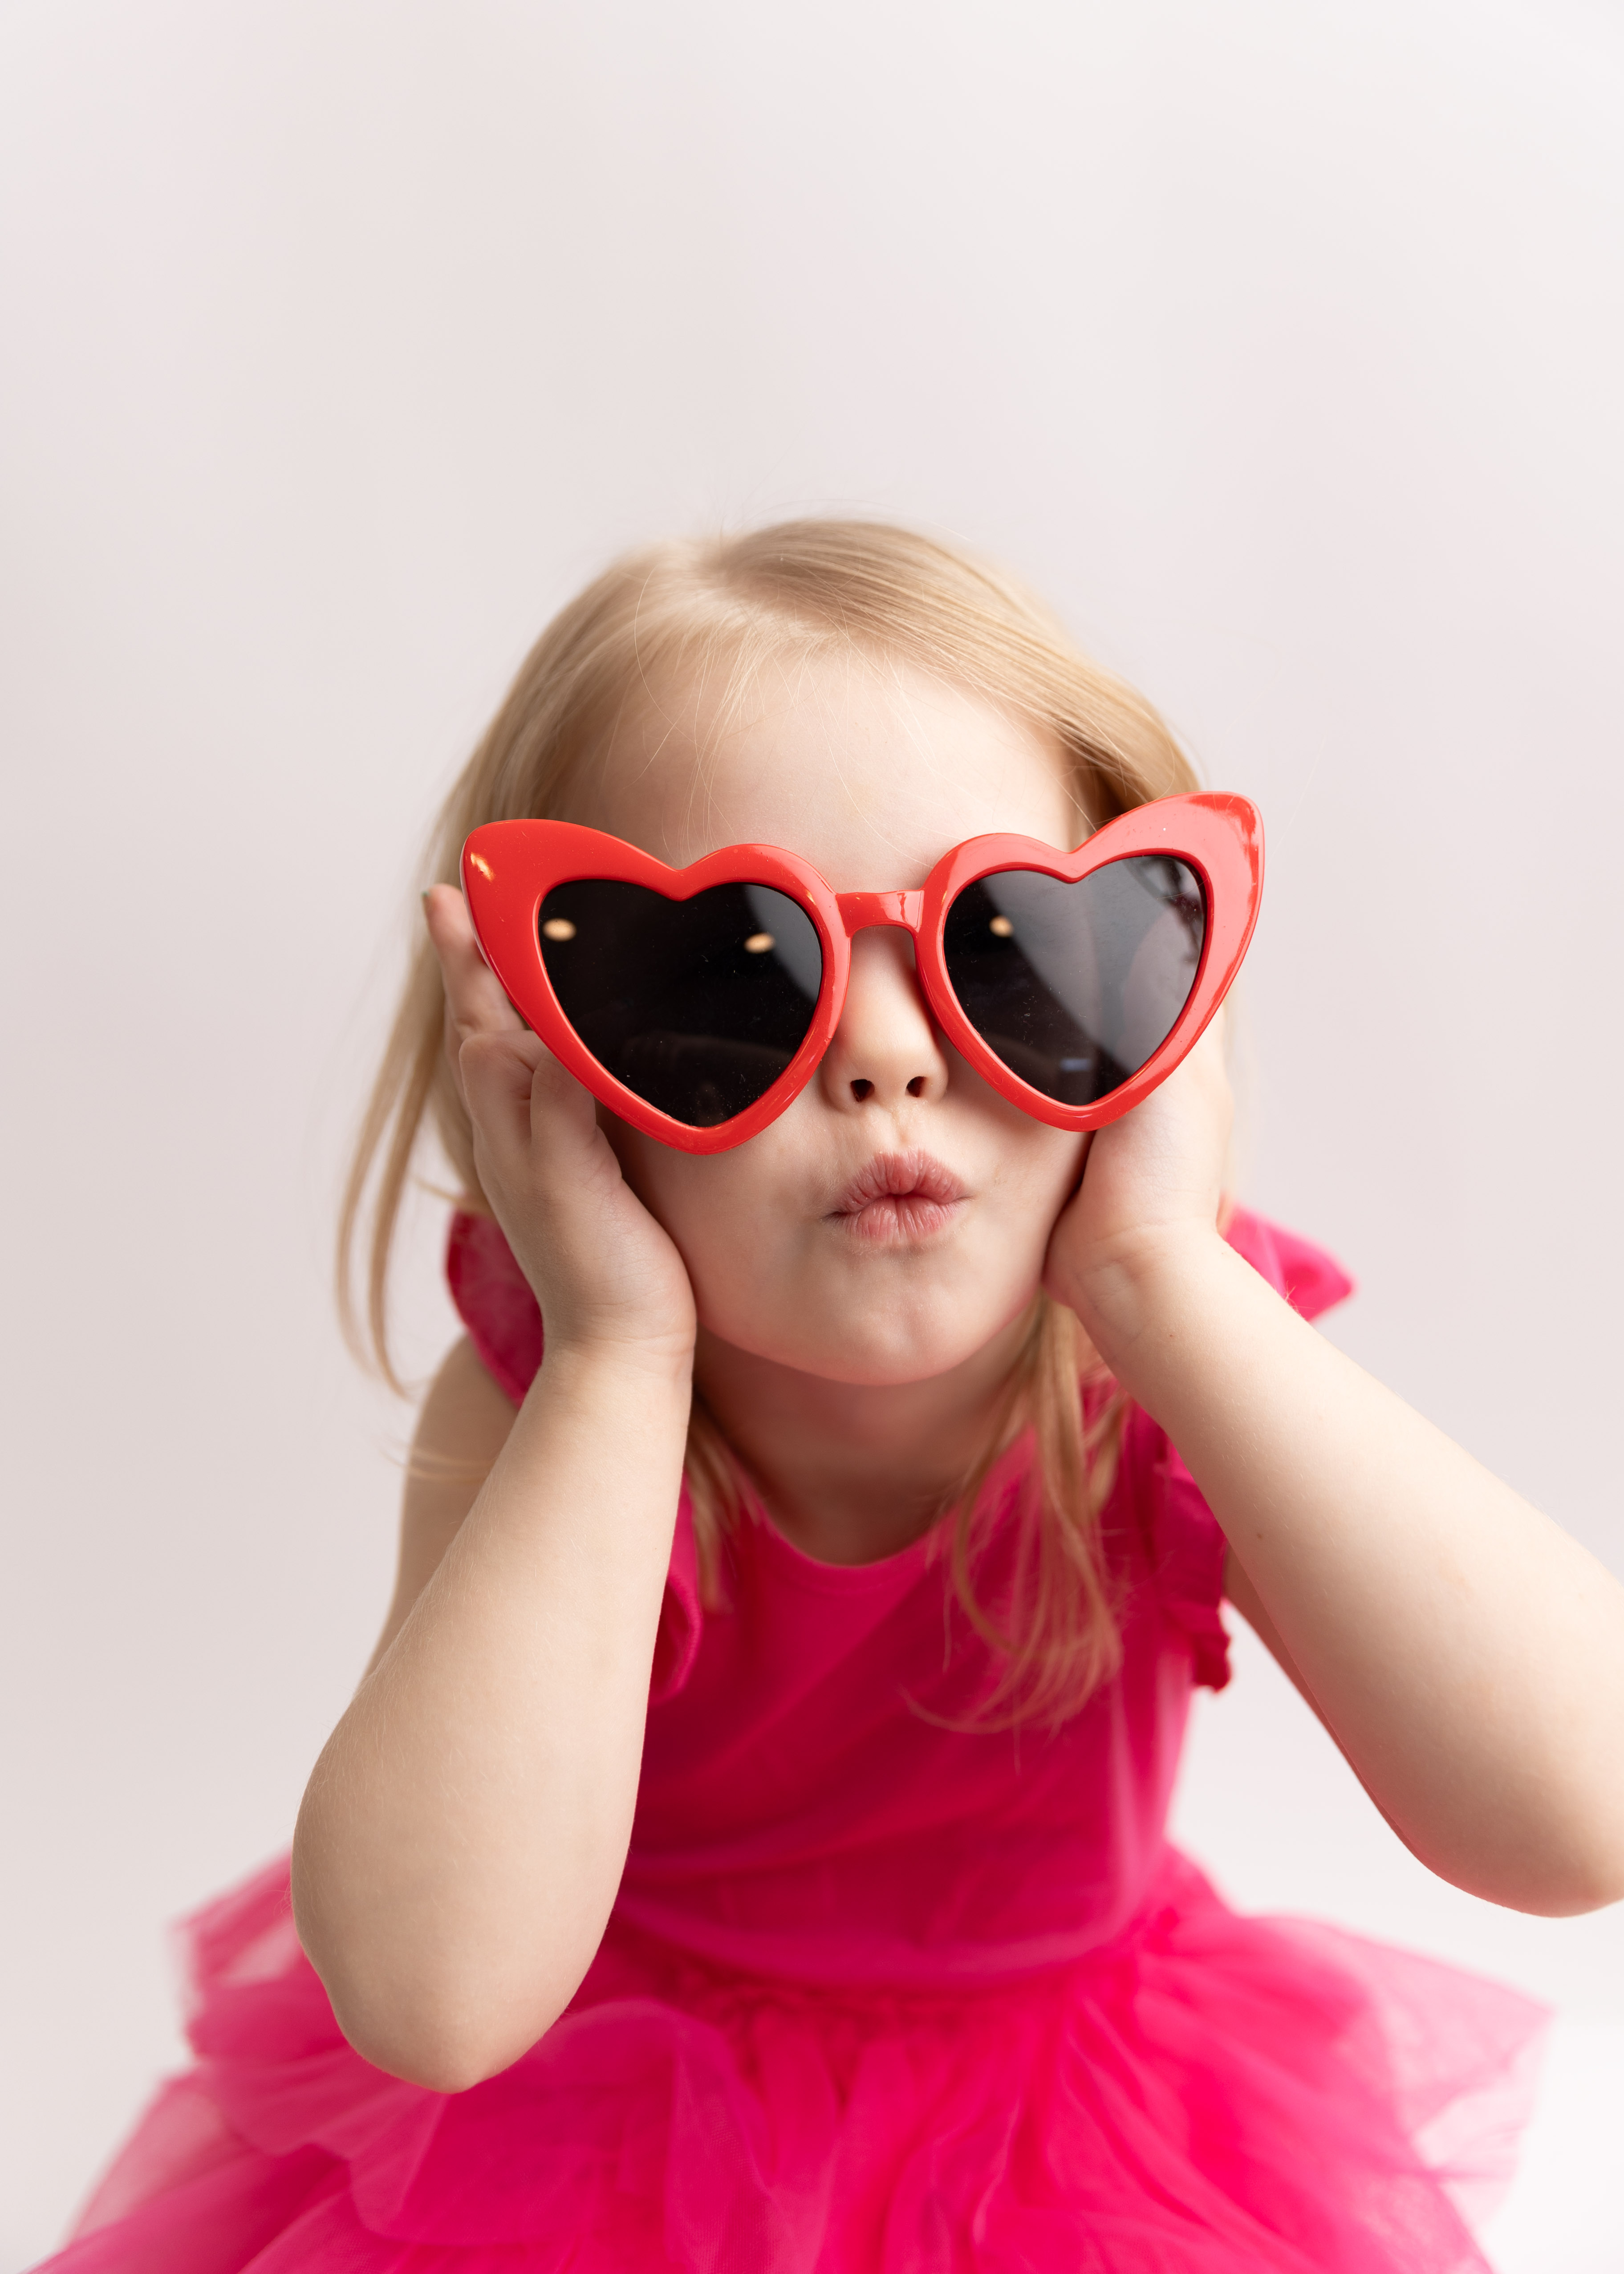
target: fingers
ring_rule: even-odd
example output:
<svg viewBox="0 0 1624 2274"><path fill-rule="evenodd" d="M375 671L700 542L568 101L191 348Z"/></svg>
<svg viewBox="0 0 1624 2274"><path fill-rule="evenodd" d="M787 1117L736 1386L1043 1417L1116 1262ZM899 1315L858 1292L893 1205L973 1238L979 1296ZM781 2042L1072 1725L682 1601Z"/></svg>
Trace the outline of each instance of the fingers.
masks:
<svg viewBox="0 0 1624 2274"><path fill-rule="evenodd" d="M531 1096L538 1063L547 1056L538 1037L522 1028L516 1032L472 1031L460 1043L447 1013L447 1050L473 1132L477 1167L489 1198L492 1170L498 1187L524 1182L531 1137Z"/></svg>
<svg viewBox="0 0 1624 2274"><path fill-rule="evenodd" d="M1185 1087L1200 1092L1209 1111L1223 1122L1226 1136L1234 1114L1234 1093L1231 1081L1224 1010L1220 1010L1189 1055Z"/></svg>
<svg viewBox="0 0 1624 2274"><path fill-rule="evenodd" d="M482 956L465 900L456 888L437 884L424 894L425 920L440 966L445 987L449 1024L462 1039L475 1033L523 1031L523 1023Z"/></svg>
<svg viewBox="0 0 1624 2274"><path fill-rule="evenodd" d="M526 1025L483 960L464 897L443 884L424 893L425 922L444 981L446 1056L472 1134L474 1175L545 1310L550 1349L595 1339L692 1352L694 1299L679 1253L622 1178L619 1161L598 1126L594 1097Z"/></svg>
<svg viewBox="0 0 1624 2274"><path fill-rule="evenodd" d="M522 1027L515 1031L470 1033L457 1050L458 1072L475 1133L511 1156L506 1165L510 1176L519 1158L534 1151L542 1163L561 1145L567 1151L590 1141L596 1133L596 1110L590 1094L555 1059L535 1034Z"/></svg>
<svg viewBox="0 0 1624 2274"><path fill-rule="evenodd" d="M424 894L425 922L441 969L446 998L446 1053L459 1094L475 1127L476 1144L496 1148L507 1177L514 1176L534 1139L562 1140L567 1154L590 1139L596 1128L591 1098L554 1058L522 1020L483 958L463 894L440 884Z"/></svg>
<svg viewBox="0 0 1624 2274"><path fill-rule="evenodd" d="M454 887L437 884L423 894L425 922L440 968L446 1005L444 1042L447 1061L462 1103L468 1104L461 1058L464 1044L477 1035L523 1035L523 1024L482 956L463 895Z"/></svg>

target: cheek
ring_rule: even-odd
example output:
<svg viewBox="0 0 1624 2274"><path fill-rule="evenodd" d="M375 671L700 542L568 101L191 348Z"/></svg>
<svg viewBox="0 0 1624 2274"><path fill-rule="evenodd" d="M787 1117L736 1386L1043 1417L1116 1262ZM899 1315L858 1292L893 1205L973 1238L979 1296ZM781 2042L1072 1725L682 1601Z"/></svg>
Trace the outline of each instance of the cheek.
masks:
<svg viewBox="0 0 1624 2274"><path fill-rule="evenodd" d="M989 1197L999 1237L1042 1250L1057 1217L1077 1190L1087 1147L1087 1138L1028 1122L1025 1126L1025 1138L1007 1148Z"/></svg>
<svg viewBox="0 0 1624 2274"><path fill-rule="evenodd" d="M696 1288L724 1272L731 1278L740 1277L749 1257L758 1254L771 1223L768 1183L753 1157L753 1144L721 1155L695 1156L665 1146L606 1115L600 1110L600 1122L633 1191L679 1246Z"/></svg>

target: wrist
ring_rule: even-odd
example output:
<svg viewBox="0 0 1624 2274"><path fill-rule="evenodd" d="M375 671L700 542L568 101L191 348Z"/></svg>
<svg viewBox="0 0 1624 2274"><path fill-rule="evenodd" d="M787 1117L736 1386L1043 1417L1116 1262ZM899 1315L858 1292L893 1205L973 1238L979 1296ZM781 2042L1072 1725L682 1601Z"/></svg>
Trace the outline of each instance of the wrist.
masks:
<svg viewBox="0 0 1624 2274"><path fill-rule="evenodd" d="M1104 1364L1132 1394L1138 1395L1137 1378L1155 1370L1157 1359L1193 1328L1207 1328L1222 1303L1232 1267L1241 1261L1214 1225L1181 1223L1142 1227L1096 1250L1082 1263L1063 1270L1051 1283L1051 1291L1074 1311Z"/></svg>
<svg viewBox="0 0 1624 2274"><path fill-rule="evenodd" d="M590 1329L546 1334L542 1365L535 1382L552 1391L567 1392L573 1397L632 1393L641 1398L670 1399L686 1409L691 1398L694 1347L692 1335L620 1337L611 1330Z"/></svg>
<svg viewBox="0 0 1624 2274"><path fill-rule="evenodd" d="M533 1468L537 1463L554 1482L584 1463L600 1489L613 1476L615 1501L663 1521L661 1510L674 1515L692 1404L691 1368L678 1354L634 1344L549 1337L541 1363L522 1404L508 1445L520 1468Z"/></svg>

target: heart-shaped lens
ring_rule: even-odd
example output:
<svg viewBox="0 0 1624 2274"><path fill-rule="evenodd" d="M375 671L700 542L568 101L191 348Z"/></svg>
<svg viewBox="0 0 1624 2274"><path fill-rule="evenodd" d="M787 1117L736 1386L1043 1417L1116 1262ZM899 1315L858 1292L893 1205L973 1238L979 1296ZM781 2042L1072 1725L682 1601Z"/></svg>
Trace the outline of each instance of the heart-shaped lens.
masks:
<svg viewBox="0 0 1624 2274"><path fill-rule="evenodd" d="M1011 870L983 877L955 898L945 921L944 960L958 1001L977 1034L1018 1078L1057 1103L1082 1107L1105 1096L1141 1067L1172 1030L1195 982L1207 927L1203 892L1194 871L1176 858L1123 857L1069 882L1030 870Z"/></svg>
<svg viewBox="0 0 1624 2274"><path fill-rule="evenodd" d="M731 1119L757 1101L786 1071L810 1027L822 983L823 955L816 929L801 906L780 892L756 884L727 884L676 900L634 883L586 878L558 885L542 901L539 942L546 971L565 1017L593 1058L635 1095L683 1125L708 1129Z"/></svg>

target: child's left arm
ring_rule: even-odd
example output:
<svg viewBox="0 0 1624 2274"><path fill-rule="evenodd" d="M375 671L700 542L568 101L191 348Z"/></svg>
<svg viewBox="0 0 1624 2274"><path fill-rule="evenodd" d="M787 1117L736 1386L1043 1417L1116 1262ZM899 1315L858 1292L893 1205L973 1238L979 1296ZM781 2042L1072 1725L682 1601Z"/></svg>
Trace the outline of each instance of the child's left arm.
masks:
<svg viewBox="0 0 1624 2274"><path fill-rule="evenodd" d="M1138 1110L1095 1136L1080 1190L1055 1230L1046 1284L1076 1311L1107 1365L1177 1444L1229 1539L1241 1608L1250 1608L1398 1835L1432 1871L1478 1896L1525 1911L1558 1915L1595 1909L1624 1894L1624 1589L1593 1556L1308 1326L1215 1231L1230 1100L1213 1036Z"/></svg>

